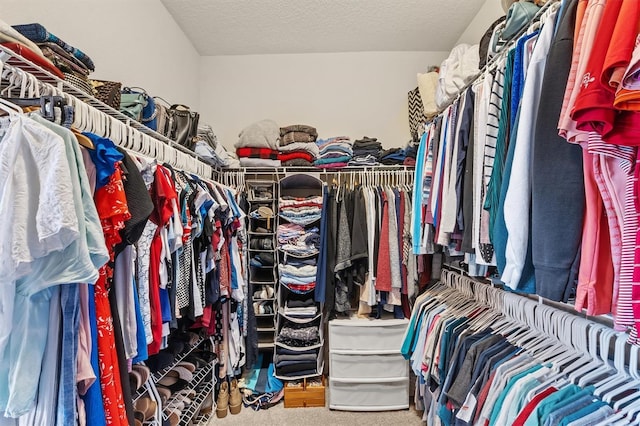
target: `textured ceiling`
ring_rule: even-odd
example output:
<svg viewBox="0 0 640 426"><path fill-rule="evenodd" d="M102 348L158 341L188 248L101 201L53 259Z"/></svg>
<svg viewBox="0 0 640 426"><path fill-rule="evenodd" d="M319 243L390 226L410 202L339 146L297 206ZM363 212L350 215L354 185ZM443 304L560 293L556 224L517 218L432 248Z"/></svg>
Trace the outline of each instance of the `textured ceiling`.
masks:
<svg viewBox="0 0 640 426"><path fill-rule="evenodd" d="M295 53L372 51L449 51L481 7L485 0L161 0L201 55L229 55Z"/></svg>

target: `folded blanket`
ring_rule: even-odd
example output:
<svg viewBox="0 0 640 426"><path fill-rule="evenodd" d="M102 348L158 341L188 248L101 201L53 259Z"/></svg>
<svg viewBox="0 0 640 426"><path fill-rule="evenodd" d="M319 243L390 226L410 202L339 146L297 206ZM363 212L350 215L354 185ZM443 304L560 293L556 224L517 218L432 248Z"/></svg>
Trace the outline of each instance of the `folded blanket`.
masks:
<svg viewBox="0 0 640 426"><path fill-rule="evenodd" d="M319 150L318 146L314 143L307 143L298 142L282 146L279 147L280 152L304 151L309 152L313 157L317 157L319 154Z"/></svg>
<svg viewBox="0 0 640 426"><path fill-rule="evenodd" d="M95 68L94 63L90 57L80 50L68 44L53 34L49 33L41 24L35 23L30 24L16 25L12 27L27 38L36 43L41 43L50 42L58 45L78 59L90 70L94 72Z"/></svg>
<svg viewBox="0 0 640 426"><path fill-rule="evenodd" d="M309 152L303 151L295 151L291 152L283 152L279 153L278 158L283 162L296 159L301 159L310 162L314 160L314 158Z"/></svg>
<svg viewBox="0 0 640 426"><path fill-rule="evenodd" d="M276 122L272 120L262 120L246 127L240 132L238 141L235 144L235 148L251 147L264 148L268 148L274 150L278 150L278 146L279 128Z"/></svg>
<svg viewBox="0 0 640 426"><path fill-rule="evenodd" d="M236 153L239 157L256 158L277 160L279 153L277 150L273 150L268 148L259 148L245 147L243 148L237 148Z"/></svg>
<svg viewBox="0 0 640 426"><path fill-rule="evenodd" d="M23 57L46 69L53 74L62 79L66 78L65 77L61 70L56 67L49 59L36 52L41 52L41 50L34 51L24 44L16 42L7 42L3 40L7 39L0 33L0 44L8 49L13 51Z"/></svg>
<svg viewBox="0 0 640 426"><path fill-rule="evenodd" d="M303 143L315 143L316 139L315 136L302 132L290 132L280 137L280 145L283 146L292 143L300 142Z"/></svg>
<svg viewBox="0 0 640 426"><path fill-rule="evenodd" d="M252 158L245 158L239 158L240 166L243 167L281 167L281 161L279 160L264 159Z"/></svg>
<svg viewBox="0 0 640 426"><path fill-rule="evenodd" d="M280 135L281 137L291 132L303 132L313 136L315 141L318 135L316 128L306 125L302 125L292 125L280 128Z"/></svg>
<svg viewBox="0 0 640 426"><path fill-rule="evenodd" d="M323 165L333 163L349 162L351 160L351 156L346 155L342 155L342 156L331 158L321 158L314 161L314 165L318 166L319 165Z"/></svg>

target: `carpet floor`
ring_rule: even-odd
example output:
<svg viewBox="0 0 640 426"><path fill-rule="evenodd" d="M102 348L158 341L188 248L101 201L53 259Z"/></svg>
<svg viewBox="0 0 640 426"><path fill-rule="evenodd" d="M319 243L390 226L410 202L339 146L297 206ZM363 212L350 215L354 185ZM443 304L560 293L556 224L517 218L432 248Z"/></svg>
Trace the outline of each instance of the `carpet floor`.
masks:
<svg viewBox="0 0 640 426"><path fill-rule="evenodd" d="M308 425L337 426L377 426L406 425L419 425L424 424L421 420L422 413L412 408L407 410L375 412L352 412L332 410L326 407L312 408L283 408L285 404L281 403L269 409L256 411L243 407L241 412L237 415L228 414L225 418L220 419L215 416L215 412L209 422L209 426L226 425L253 425L276 426L304 426Z"/></svg>

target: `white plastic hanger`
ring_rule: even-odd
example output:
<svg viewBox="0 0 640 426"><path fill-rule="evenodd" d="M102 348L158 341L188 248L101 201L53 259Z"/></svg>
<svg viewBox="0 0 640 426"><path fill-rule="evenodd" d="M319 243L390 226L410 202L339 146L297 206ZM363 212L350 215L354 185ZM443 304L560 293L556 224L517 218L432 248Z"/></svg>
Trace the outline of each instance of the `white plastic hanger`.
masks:
<svg viewBox="0 0 640 426"><path fill-rule="evenodd" d="M628 402L640 397L640 392L637 391L640 389L640 375L638 375L638 364L639 358L638 353L640 349L637 345L632 345L630 348L630 357L629 361L628 372L632 380L624 386L617 387L602 396L602 400L610 404L614 401L614 397L630 390L636 389L635 393L619 400L614 402L613 407L615 411L617 411Z"/></svg>
<svg viewBox="0 0 640 426"><path fill-rule="evenodd" d="M610 374L615 370L608 357L611 340L615 335L615 332L611 329L602 329L599 338L600 343L599 348L599 356L601 361L601 365L595 365L596 368L592 369L588 374L585 374L579 378L577 383L579 387L584 387L589 383L605 374Z"/></svg>
<svg viewBox="0 0 640 426"><path fill-rule="evenodd" d="M16 116L23 115L23 111L22 110L19 106L12 103L11 102L4 99L0 98L0 109L8 113L11 117Z"/></svg>
<svg viewBox="0 0 640 426"><path fill-rule="evenodd" d="M602 398L607 391L628 382L630 380L630 376L626 374L625 361L626 356L625 349L627 337L626 334L621 333L617 335L614 350L614 365L617 373L600 381L594 385L595 387L594 395Z"/></svg>

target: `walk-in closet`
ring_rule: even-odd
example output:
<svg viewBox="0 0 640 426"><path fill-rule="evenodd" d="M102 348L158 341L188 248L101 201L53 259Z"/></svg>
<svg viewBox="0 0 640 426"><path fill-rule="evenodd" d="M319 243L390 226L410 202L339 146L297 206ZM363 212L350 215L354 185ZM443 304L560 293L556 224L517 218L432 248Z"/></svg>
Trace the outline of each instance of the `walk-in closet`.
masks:
<svg viewBox="0 0 640 426"><path fill-rule="evenodd" d="M190 0L0 0L0 383L0 426L424 425L431 426L640 426L640 114L640 0L270 0L258 1Z"/></svg>

